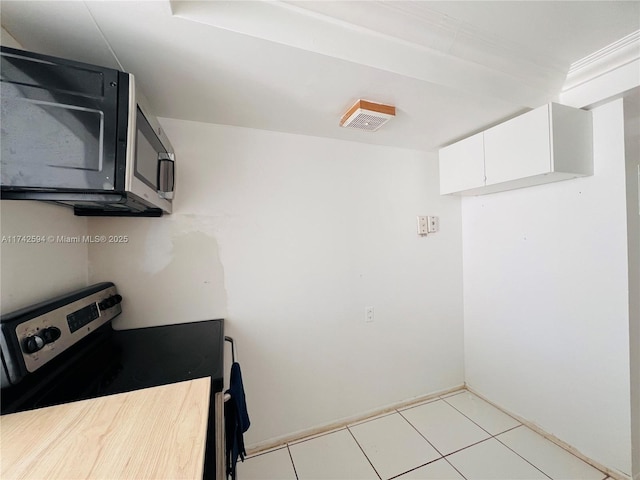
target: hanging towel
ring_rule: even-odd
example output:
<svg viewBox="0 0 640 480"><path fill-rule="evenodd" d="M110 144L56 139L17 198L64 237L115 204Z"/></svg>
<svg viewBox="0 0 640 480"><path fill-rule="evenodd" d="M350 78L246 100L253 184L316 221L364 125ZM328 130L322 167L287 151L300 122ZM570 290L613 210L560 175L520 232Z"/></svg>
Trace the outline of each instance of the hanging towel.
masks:
<svg viewBox="0 0 640 480"><path fill-rule="evenodd" d="M247 431L250 425L242 379L240 366L236 361L231 366L230 381L230 387L225 393L230 394L230 398L225 404L226 461L227 469L227 478L231 477L232 480L236 480L236 465L239 457L242 462L246 453L244 445L243 433Z"/></svg>

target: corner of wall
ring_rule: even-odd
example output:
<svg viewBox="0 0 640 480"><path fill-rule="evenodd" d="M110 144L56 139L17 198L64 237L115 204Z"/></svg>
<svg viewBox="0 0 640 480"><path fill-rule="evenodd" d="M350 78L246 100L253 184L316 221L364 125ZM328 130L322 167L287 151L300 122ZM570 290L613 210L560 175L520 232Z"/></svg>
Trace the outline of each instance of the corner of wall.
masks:
<svg viewBox="0 0 640 480"><path fill-rule="evenodd" d="M1 200L0 205L0 223L3 239L0 255L2 267L0 272L2 313L6 313L86 285L88 281L88 244L83 242L83 236L87 236L87 219L82 217L75 217L70 209L41 202L14 200Z"/></svg>
<svg viewBox="0 0 640 480"><path fill-rule="evenodd" d="M23 47L2 25L0 35L0 45L13 48L22 49Z"/></svg>
<svg viewBox="0 0 640 480"><path fill-rule="evenodd" d="M595 107L625 94L640 85L640 30L634 32L603 48L573 63L570 68L562 91L559 96L560 102L566 105L581 108L588 106Z"/></svg>
<svg viewBox="0 0 640 480"><path fill-rule="evenodd" d="M625 132L626 183L627 205L627 219L629 279L629 316L631 389L632 478L640 480L640 307L640 191L640 86L624 99Z"/></svg>

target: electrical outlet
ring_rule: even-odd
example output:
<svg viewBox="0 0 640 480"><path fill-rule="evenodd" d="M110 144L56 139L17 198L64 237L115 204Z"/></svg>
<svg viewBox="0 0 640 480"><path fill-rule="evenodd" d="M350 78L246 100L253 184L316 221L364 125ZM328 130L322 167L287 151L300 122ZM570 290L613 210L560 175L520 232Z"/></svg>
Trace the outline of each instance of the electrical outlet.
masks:
<svg viewBox="0 0 640 480"><path fill-rule="evenodd" d="M434 233L438 231L439 231L439 217L435 216L430 216L426 218L428 219L427 223L427 227L428 233Z"/></svg>
<svg viewBox="0 0 640 480"><path fill-rule="evenodd" d="M428 234L428 218L430 217L424 216L418 216L417 219L417 231L418 235L425 236Z"/></svg>
<svg viewBox="0 0 640 480"><path fill-rule="evenodd" d="M374 307L366 307L366 311L365 322L369 323L374 321Z"/></svg>

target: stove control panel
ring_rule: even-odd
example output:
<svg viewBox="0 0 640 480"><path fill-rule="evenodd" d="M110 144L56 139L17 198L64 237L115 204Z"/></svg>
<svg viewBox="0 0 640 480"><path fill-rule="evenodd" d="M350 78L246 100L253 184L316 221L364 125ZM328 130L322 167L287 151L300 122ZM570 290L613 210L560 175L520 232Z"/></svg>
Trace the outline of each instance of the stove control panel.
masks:
<svg viewBox="0 0 640 480"><path fill-rule="evenodd" d="M20 377L19 371L26 368L26 372L33 372L121 313L121 297L112 283L105 283L86 288L73 294L43 303L21 312L16 312L6 318L2 318L2 356L11 368L10 377ZM17 339L17 347L12 349L6 346L10 343L15 345ZM21 356L22 362L15 360L16 355ZM7 339L7 335L14 336L14 340ZM15 383L12 378L11 384ZM3 377L3 388L5 382Z"/></svg>
<svg viewBox="0 0 640 480"><path fill-rule="evenodd" d="M67 322L71 333L73 333L92 322L100 317L100 314L98 304L93 303L67 315Z"/></svg>
<svg viewBox="0 0 640 480"><path fill-rule="evenodd" d="M122 301L122 297L120 295L116 294L106 298L98 304L99 309L102 310L107 310L112 307L118 304Z"/></svg>
<svg viewBox="0 0 640 480"><path fill-rule="evenodd" d="M33 353L43 348L45 344L51 343L57 340L61 337L61 330L56 327L51 327L43 329L43 330L25 338L22 343L23 349L26 353Z"/></svg>

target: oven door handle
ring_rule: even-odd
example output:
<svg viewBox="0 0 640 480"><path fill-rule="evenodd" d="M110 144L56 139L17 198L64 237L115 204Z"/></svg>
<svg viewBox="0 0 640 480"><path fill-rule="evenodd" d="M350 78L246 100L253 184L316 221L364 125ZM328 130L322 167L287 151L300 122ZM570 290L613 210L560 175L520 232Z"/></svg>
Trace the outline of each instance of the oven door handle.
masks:
<svg viewBox="0 0 640 480"><path fill-rule="evenodd" d="M214 395L215 435L215 465L216 479L221 480L227 478L226 465L226 450L224 406L223 396L220 391Z"/></svg>
<svg viewBox="0 0 640 480"><path fill-rule="evenodd" d="M225 336L224 339L225 341L230 343L231 345L232 363L236 363L236 346L235 342L233 338L229 336Z"/></svg>

